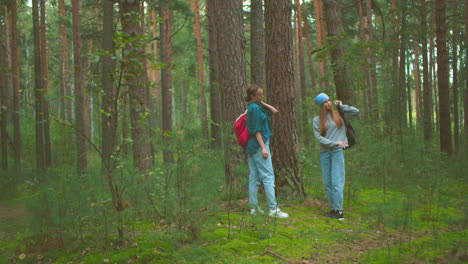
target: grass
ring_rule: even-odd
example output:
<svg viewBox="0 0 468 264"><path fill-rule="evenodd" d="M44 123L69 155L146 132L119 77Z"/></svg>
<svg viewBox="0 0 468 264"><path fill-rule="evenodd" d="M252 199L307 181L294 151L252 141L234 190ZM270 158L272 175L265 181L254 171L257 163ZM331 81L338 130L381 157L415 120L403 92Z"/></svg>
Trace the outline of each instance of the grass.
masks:
<svg viewBox="0 0 468 264"><path fill-rule="evenodd" d="M39 185L29 180L19 185L17 198L0 201L0 263L229 263L464 263L468 261L466 232L467 214L466 208L467 172L464 158L448 160L433 155L422 158L418 150L408 149L404 160L389 151L382 153L380 148L362 150L374 145L369 143L346 152L347 180L345 191L345 222L331 219L322 215L329 209L321 186L320 171L315 151L304 150L300 158L306 161L302 170L307 198L303 201L279 192L280 207L291 216L287 219L273 219L263 215L251 216L246 206L245 181L241 180L233 195L226 195L220 158L187 153L183 160L173 171L160 169L154 173L154 178L138 178L133 172L123 170L115 174L126 189L124 194L130 205L122 214L126 241L118 241L116 231L118 221L105 188L101 189L99 173L78 177L69 173L64 176L58 171L54 171L46 185ZM148 185L154 204L150 205L141 185ZM246 167L236 168L245 175Z"/></svg>

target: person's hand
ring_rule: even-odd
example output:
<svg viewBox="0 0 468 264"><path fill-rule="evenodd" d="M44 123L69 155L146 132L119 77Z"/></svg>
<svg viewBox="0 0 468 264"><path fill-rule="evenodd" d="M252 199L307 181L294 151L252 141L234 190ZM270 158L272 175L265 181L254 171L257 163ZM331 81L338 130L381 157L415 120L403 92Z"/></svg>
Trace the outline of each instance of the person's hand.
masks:
<svg viewBox="0 0 468 264"><path fill-rule="evenodd" d="M334 103L336 105L342 105L342 101L340 100L335 100Z"/></svg>
<svg viewBox="0 0 468 264"><path fill-rule="evenodd" d="M346 143L342 141L338 141L336 144L342 148L345 149L346 147Z"/></svg>
<svg viewBox="0 0 468 264"><path fill-rule="evenodd" d="M263 159L267 159L268 157L268 152L266 148L263 148L262 151L262 155Z"/></svg>

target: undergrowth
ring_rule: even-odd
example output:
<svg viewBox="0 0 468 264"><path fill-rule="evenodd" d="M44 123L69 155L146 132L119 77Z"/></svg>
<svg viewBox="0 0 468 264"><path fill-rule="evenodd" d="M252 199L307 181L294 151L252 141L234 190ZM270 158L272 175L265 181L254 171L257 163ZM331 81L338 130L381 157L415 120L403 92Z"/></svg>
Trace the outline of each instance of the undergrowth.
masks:
<svg viewBox="0 0 468 264"><path fill-rule="evenodd" d="M264 215L250 216L247 204L247 166L241 162L235 169L237 174L246 176L237 179L234 188L227 188L224 180L223 161L218 152L207 150L204 142L194 142L175 148L177 158L170 167L161 163L148 175L142 175L129 169L131 163L123 158L114 174L116 181L122 189L126 208L120 213L123 221L119 224L105 180L97 169L78 175L65 169L50 170L40 175L25 170L17 185L15 197L0 202L0 263L327 263L420 263L462 263L467 260L467 241L465 233L467 220L466 197L467 181L466 152L450 159L431 149L414 144L404 149L395 147L395 142L378 140L372 136L361 136L359 144L345 152L347 178L345 190L345 221L339 221L325 217L328 207L322 188L317 146L313 145L300 153L304 184L307 195L305 201L286 199L291 194L279 192L278 200L282 209L290 214L289 219L272 219ZM120 224L125 232L125 241L119 241L116 231ZM416 138L408 136L403 141L418 143ZM4 173L4 178L11 179L15 175ZM261 205L265 208L265 201L260 193Z"/></svg>

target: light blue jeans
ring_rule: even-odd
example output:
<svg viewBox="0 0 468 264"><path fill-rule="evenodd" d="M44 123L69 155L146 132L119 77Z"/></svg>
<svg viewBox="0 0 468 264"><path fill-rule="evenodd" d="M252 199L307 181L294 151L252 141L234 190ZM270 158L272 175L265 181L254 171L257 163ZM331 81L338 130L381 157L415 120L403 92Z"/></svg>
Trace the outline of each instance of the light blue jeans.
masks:
<svg viewBox="0 0 468 264"><path fill-rule="evenodd" d="M345 169L343 149L339 147L329 151L324 151L320 153L320 162L322 171L322 175L324 188L326 194L332 210L343 210L343 193L345 181Z"/></svg>
<svg viewBox="0 0 468 264"><path fill-rule="evenodd" d="M268 154L268 158L263 160L261 148L254 154L249 156L248 160L249 170L249 203L252 209L258 207L258 189L261 182L263 183L267 201L269 209L273 209L277 208L277 204L275 196L275 178L272 164L270 148L268 143L264 145L267 147Z"/></svg>

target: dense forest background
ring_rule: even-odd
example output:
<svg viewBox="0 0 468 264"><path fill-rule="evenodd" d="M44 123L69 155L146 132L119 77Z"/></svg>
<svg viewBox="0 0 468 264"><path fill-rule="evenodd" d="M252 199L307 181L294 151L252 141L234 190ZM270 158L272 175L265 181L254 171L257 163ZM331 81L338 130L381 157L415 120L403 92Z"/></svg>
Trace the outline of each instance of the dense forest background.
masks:
<svg viewBox="0 0 468 264"><path fill-rule="evenodd" d="M1 158L0 221L0 263L67 263L71 261L125 263L316 263L349 261L374 262L382 256L397 263L416 261L467 261L466 210L468 119L468 2L461 0L293 0L166 0L152 1L130 0L34 0L30 1L0 0L0 154ZM249 83L264 87L267 101L281 111L273 119L271 143L279 204L293 217L285 222L268 219L249 219L246 202L248 170L243 150L235 141L232 122L247 108L243 98ZM361 110L361 119L353 122L359 143L346 152L347 177L345 206L350 219L343 227L319 216L327 207L321 185L317 143L312 134L312 118L319 112L312 99L321 91ZM343 240L350 246L342 249Z"/></svg>

